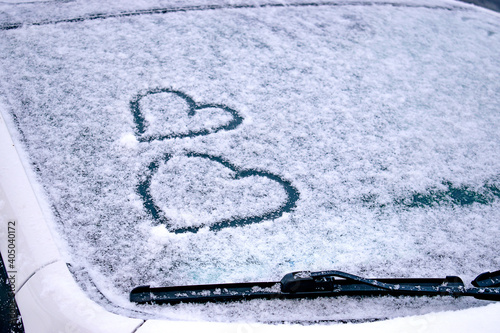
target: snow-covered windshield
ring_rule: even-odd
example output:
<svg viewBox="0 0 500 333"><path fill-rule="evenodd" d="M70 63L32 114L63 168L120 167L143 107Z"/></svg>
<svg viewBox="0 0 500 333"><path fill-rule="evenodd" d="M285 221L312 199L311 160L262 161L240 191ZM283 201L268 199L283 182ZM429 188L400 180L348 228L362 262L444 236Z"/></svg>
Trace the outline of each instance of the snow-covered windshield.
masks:
<svg viewBox="0 0 500 333"><path fill-rule="evenodd" d="M214 2L124 2L102 5L97 2L33 2L23 5L0 3L0 97L2 112L9 114L51 206L55 226L63 240L72 272L90 297L114 312L141 317L234 321L295 322L341 320L368 320L479 306L485 301L414 298L283 300L222 304L162 306L130 304L128 294L133 287L278 280L287 272L303 270L340 270L368 277L441 277L460 274L467 282L482 272L499 268L498 250L500 207L500 21L496 15L454 2L291 2Z"/></svg>

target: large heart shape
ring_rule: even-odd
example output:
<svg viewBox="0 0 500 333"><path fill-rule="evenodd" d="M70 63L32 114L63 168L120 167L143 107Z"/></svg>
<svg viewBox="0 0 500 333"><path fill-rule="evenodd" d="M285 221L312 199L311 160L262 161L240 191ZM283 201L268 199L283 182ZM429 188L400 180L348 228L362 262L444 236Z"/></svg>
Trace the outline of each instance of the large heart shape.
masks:
<svg viewBox="0 0 500 333"><path fill-rule="evenodd" d="M210 231L217 231L229 227L236 227L279 218L286 212L293 210L299 197L299 192L289 181L277 175L264 171L253 169L241 169L219 157L196 153L189 153L181 157L190 159L197 158L216 164L211 164L212 169L218 169L219 174L227 180L236 181L248 180L250 182L260 178L261 182L281 186L286 198L280 198L281 203L271 209L261 210L257 213L252 213L242 216L232 216L209 222L196 221L197 225L182 226L174 222L169 210L160 207L157 201L159 195L154 193L154 186L163 186L153 179L158 173L161 167L166 165L170 161L176 162L171 154L166 154L160 158L153 161L148 165L147 169L137 187L137 192L141 198L145 209L155 222L164 224L170 232L178 233L197 232L208 225ZM254 196L246 194L248 198L258 198L261 203L271 197L264 189L261 193ZM211 198L217 200L229 191L219 189L217 194L212 193ZM254 200L248 200L238 195L232 197L243 202L244 205L252 205ZM175 185L176 172L171 169L169 179L174 179L168 183ZM207 196L198 201L210 200ZM184 193L189 193L190 190L186 189ZM206 176L203 171L201 177ZM180 184L184 187L189 184ZM160 201L165 202L164 197ZM176 169L184 171L182 168Z"/></svg>
<svg viewBox="0 0 500 333"><path fill-rule="evenodd" d="M189 96L183 92L166 88L156 88L137 95L130 101L130 107L133 114L136 127L136 135L139 141L144 142L150 142L154 140L162 140L176 138L193 137L206 135L223 130L230 130L234 129L242 123L243 119L237 111L227 106L219 104L198 104Z"/></svg>

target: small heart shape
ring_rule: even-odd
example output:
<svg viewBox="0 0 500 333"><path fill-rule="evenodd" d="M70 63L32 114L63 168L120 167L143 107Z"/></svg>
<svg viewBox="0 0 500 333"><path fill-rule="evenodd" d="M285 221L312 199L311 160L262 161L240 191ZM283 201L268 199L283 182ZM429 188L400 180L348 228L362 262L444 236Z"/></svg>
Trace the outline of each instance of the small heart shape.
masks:
<svg viewBox="0 0 500 333"><path fill-rule="evenodd" d="M155 222L164 224L170 232L178 233L197 232L208 225L210 231L217 231L224 228L241 226L279 218L286 212L293 210L299 197L299 193L290 182L277 175L264 171L252 169L241 169L219 157L195 153L189 153L179 157L191 159L202 159L205 165L207 161L217 163L208 165L221 181L211 182L210 186L206 186L202 183L197 187L190 182L178 184L186 179L179 180L178 175L185 170L186 165L171 168L163 183L152 178L158 175L160 168L164 168L168 162L180 162L170 154L166 154L161 158L150 163L142 179L137 186L137 192L141 198L145 209ZM177 206L197 211L201 207L206 211L202 215L203 222L198 215L196 225L183 225L175 220L176 209L170 209L165 206L162 210L155 199L160 199L161 202L178 201ZM172 186L166 188L176 188L183 187L183 195L173 196L171 191L162 197L157 189L165 188L165 182ZM223 218L210 221L210 213L207 214L207 210L217 210L222 211ZM274 208L265 209L246 206L267 203L265 200L271 201ZM196 175L190 174L193 179L207 177L210 171L203 170ZM228 199L228 193L233 193L232 200L239 201L227 208L225 204ZM198 195L194 208L187 203L193 195ZM285 191L268 191L277 184ZM276 198L278 192L286 198ZM232 210L239 206L239 211L235 214ZM229 181L238 183L233 186L228 185ZM236 187L245 187L246 190L242 190ZM271 200L270 192L275 193ZM255 193L248 193L250 188Z"/></svg>
<svg viewBox="0 0 500 333"><path fill-rule="evenodd" d="M130 105L136 127L136 135L139 141L144 142L150 142L156 140L202 136L218 132L222 130L231 130L236 128L242 123L243 119L236 110L224 105L218 104L198 104L189 96L183 92L166 88L156 88L137 95L131 100Z"/></svg>

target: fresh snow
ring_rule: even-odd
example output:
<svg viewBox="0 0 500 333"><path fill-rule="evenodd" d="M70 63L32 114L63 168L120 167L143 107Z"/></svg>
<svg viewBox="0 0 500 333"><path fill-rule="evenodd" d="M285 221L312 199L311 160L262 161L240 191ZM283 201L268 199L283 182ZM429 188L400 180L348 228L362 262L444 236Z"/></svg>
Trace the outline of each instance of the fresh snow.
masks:
<svg viewBox="0 0 500 333"><path fill-rule="evenodd" d="M129 303L128 292L137 285L167 285L278 280L288 272L302 270L341 270L368 277L440 277L459 274L467 283L481 272L496 270L500 265L498 250L500 207L500 83L500 23L496 15L454 2L346 2L334 4L318 1L316 6L235 6L245 3L215 1L137 2L54 1L14 5L3 1L0 5L0 100L18 127L18 134L51 204L55 225L70 249L67 255L73 274L90 297L115 312L137 317L193 320L287 322L370 320L481 306L489 303L472 299L410 298L284 300L205 305L139 306ZM166 8L192 8L160 14L147 14L70 22L47 23L100 13Z"/></svg>

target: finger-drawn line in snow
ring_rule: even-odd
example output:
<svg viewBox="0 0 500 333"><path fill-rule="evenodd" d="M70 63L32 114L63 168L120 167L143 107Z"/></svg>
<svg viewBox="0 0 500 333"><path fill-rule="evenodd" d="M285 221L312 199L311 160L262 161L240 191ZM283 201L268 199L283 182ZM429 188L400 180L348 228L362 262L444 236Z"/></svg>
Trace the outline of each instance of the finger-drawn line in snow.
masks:
<svg viewBox="0 0 500 333"><path fill-rule="evenodd" d="M489 181L479 188L463 185L458 186L449 181L442 181L442 188L434 187L428 188L423 192L412 192L407 197L393 199L392 203L377 204L378 196L372 194L364 195L360 198L364 204L373 208L385 208L389 205L403 207L403 209L420 208L440 206L468 206L474 204L487 205L491 204L496 200L500 199L500 187L493 181Z"/></svg>
<svg viewBox="0 0 500 333"><path fill-rule="evenodd" d="M156 140L163 140L177 138L181 138L203 136L223 130L227 131L232 130L239 126L243 122L243 117L235 110L225 105L219 104L198 104L188 95L180 91L167 88L155 88L135 96L130 103L130 107L133 114L136 127L136 135L139 141L144 142L150 142ZM232 119L228 122L212 128L204 128L197 130L190 130L180 133L175 132L168 134L146 134L146 131L149 125L145 118L145 110L141 110L140 101L145 97L162 93L167 93L179 97L187 103L187 113L188 117L193 117L197 113L207 109L216 108L223 110L232 116Z"/></svg>
<svg viewBox="0 0 500 333"><path fill-rule="evenodd" d="M53 20L46 20L37 22L25 23L20 22L1 25L0 30L11 30L20 28L24 26L39 26L63 23L76 23L91 20L137 16L159 14L164 14L180 12L207 11L226 9L246 9L269 8L306 7L329 7L352 6L385 6L409 8L419 8L443 10L454 11L472 11L472 9L460 6L453 6L455 5L446 6L404 3L396 2L388 2L354 1L350 2L347 1L343 2L322 2L318 3L314 2L282 3L239 4L207 5L193 6L162 8L155 8L125 12L111 13L99 13L83 16L65 19Z"/></svg>
<svg viewBox="0 0 500 333"><path fill-rule="evenodd" d="M202 224L195 226L176 228L171 224L169 219L156 203L151 193L151 181L162 163L167 163L172 159L173 155L167 153L160 158L156 159L149 164L143 178L138 184L136 189L138 194L141 198L145 209L155 222L164 224L170 232L179 233L185 233L189 232L194 233L198 232L200 229L208 226L210 231L218 231L225 228L234 227L238 227L262 222L266 220L273 220L279 218L285 213L290 212L296 207L296 203L299 198L299 192L289 181L275 174L266 171L254 169L243 169L234 165L220 157L204 154L191 152L184 155L189 158L203 158L220 164L234 172L231 179L236 180L248 177L255 176L267 178L281 185L285 191L287 197L284 204L274 209L259 215L255 215L221 220L210 224L211 225Z"/></svg>
<svg viewBox="0 0 500 333"><path fill-rule="evenodd" d="M464 185L458 187L448 181L443 182L443 184L448 189L430 189L425 193L413 193L410 198L396 200L395 203L410 208L414 208L431 207L437 205L444 205L449 204L453 205L466 206L476 203L485 205L490 204L496 199L500 198L500 190L497 185L488 183L478 190L472 188Z"/></svg>

